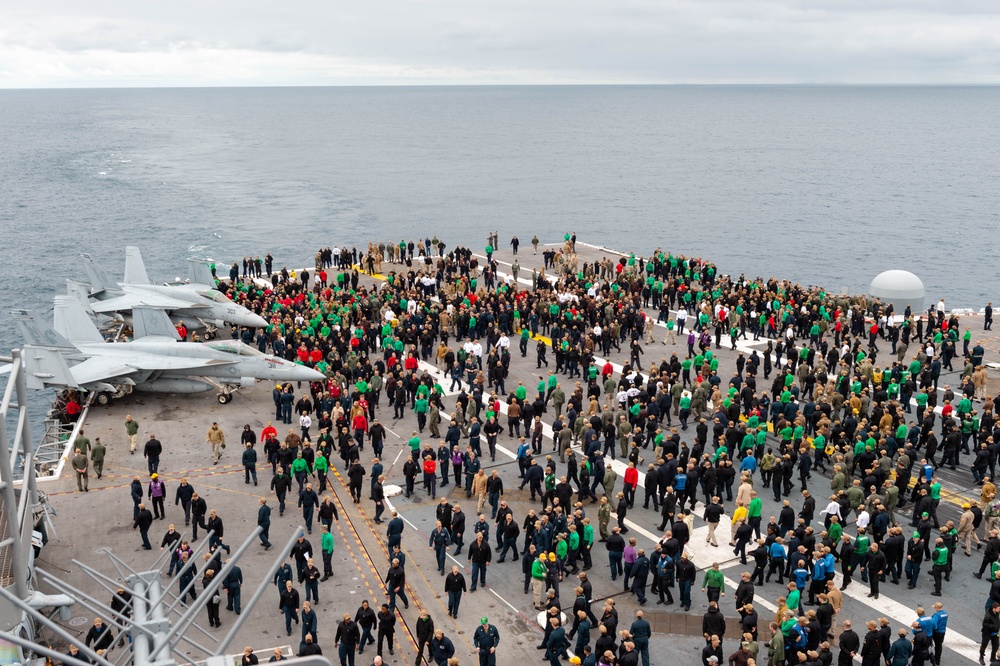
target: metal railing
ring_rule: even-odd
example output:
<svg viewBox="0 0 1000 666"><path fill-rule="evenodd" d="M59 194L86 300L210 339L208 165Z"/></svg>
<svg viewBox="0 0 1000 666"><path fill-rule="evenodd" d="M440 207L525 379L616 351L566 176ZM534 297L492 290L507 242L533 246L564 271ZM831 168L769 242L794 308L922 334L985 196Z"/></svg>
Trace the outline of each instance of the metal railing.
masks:
<svg viewBox="0 0 1000 666"><path fill-rule="evenodd" d="M15 491L14 463L17 458L32 457L32 448L28 409L27 391L24 374L23 360L16 349L12 354L10 376L0 404L0 501L0 509L3 513L4 530L0 546L0 562L4 563L5 581L9 580L14 595L23 600L30 594L29 579L28 549L31 544L34 508L38 501L35 483L35 467L29 464L26 473L21 475L21 488L19 493ZM9 439L8 428L8 416L13 416L15 422L13 439Z"/></svg>

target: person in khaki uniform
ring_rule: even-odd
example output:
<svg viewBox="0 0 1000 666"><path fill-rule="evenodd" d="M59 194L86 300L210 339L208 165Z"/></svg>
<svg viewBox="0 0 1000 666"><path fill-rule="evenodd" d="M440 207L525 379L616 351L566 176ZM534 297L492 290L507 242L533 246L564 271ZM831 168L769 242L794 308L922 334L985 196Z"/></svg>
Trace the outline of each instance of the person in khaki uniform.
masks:
<svg viewBox="0 0 1000 666"><path fill-rule="evenodd" d="M602 496L600 502L598 513L598 518L600 538L600 542L606 542L609 535L608 526L610 521L611 509L607 496Z"/></svg>
<svg viewBox="0 0 1000 666"><path fill-rule="evenodd" d="M129 442L130 448L130 453L134 454L137 448L137 437L139 429L139 425L137 421L135 421L131 415L127 415L125 421L125 427Z"/></svg>
<svg viewBox="0 0 1000 666"><path fill-rule="evenodd" d="M215 421L207 432L206 441L211 445L214 458L213 464L217 464L221 457L222 451L225 447L225 436L223 432Z"/></svg>
<svg viewBox="0 0 1000 666"><path fill-rule="evenodd" d="M77 448L71 462L76 474L76 478L79 492L89 492L88 479L88 469L89 463L87 457L80 448Z"/></svg>
<svg viewBox="0 0 1000 666"><path fill-rule="evenodd" d="M487 498L487 483L488 479L484 470L480 469L473 478L471 492L477 499L477 513L481 513Z"/></svg>
<svg viewBox="0 0 1000 666"><path fill-rule="evenodd" d="M960 522L957 529L958 540L957 545L963 547L967 556L971 556L971 544L974 539L978 547L981 542L978 536L975 532L974 523L974 515L971 509L971 503L964 503L962 506L963 512L960 518Z"/></svg>
<svg viewBox="0 0 1000 666"><path fill-rule="evenodd" d="M104 462L106 455L106 448L101 441L99 437L97 437L92 447L91 454L91 461L98 480L102 478Z"/></svg>

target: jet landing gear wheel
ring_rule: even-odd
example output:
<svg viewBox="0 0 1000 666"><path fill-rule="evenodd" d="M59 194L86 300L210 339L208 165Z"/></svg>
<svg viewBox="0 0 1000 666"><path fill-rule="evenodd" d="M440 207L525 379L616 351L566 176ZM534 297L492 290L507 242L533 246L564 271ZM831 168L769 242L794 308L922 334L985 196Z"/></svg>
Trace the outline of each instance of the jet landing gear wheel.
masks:
<svg viewBox="0 0 1000 666"><path fill-rule="evenodd" d="M96 404L103 406L110 405L112 401L114 396L109 392L105 391L100 391L97 395L95 400Z"/></svg>
<svg viewBox="0 0 1000 666"><path fill-rule="evenodd" d="M219 404L227 404L232 401L233 396L232 393L221 393L217 396Z"/></svg>

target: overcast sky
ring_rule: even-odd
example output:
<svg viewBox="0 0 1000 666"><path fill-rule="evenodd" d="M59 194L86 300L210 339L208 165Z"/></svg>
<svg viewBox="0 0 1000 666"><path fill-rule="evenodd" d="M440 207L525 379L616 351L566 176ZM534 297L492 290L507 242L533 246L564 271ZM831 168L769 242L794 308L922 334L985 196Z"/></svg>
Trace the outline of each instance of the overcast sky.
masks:
<svg viewBox="0 0 1000 666"><path fill-rule="evenodd" d="M0 4L0 88L120 86L648 83L1000 83L1000 0L548 0L391 0L362 2L347 0L10 0Z"/></svg>

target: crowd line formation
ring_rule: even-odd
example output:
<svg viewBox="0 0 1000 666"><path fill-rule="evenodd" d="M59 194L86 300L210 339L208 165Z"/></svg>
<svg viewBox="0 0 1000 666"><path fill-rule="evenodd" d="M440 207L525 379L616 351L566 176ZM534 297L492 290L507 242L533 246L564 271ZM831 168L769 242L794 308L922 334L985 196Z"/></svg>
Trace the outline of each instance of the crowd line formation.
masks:
<svg viewBox="0 0 1000 666"><path fill-rule="evenodd" d="M403 519L393 510L386 516L385 421L412 417L416 424L399 480L406 497L422 492L437 502L430 538L451 616L458 618L462 595L487 584L488 564L519 561L526 593L548 620L539 647L550 664L649 665L650 626L641 609L621 623L613 597L595 614L590 579L597 551L607 564L597 566L643 606L650 600L690 611L694 586L705 595L703 664L846 665L858 654L865 666L941 663L949 616L942 603L916 610L912 624L895 629L886 617L853 622L840 616L843 589L859 583L877 600L884 584L931 585L940 598L961 553L983 552L976 576L988 578L979 661L996 660L1000 618L1000 507L994 482L1000 432L993 396L987 395L983 348L940 303L923 313L782 281L720 275L712 263L659 251L649 256L581 262L571 233L558 248L542 246L544 266L522 281L515 236L507 275L499 272L495 231L480 258L469 248L448 249L438 238L317 251L314 271L274 270L271 258L230 268L229 296L270 320L267 330L233 332L258 349L315 367L329 378L308 387L274 386L274 418L258 436L248 424L240 435L246 484L257 485L258 462L272 469L257 517L267 549L272 497L278 511L299 510L307 528L274 580L288 635L299 624L301 654L320 653L319 634L330 635L343 665L373 644L378 664L385 648L392 654L398 602L408 609ZM330 468L341 469L353 502L371 507L374 523L387 525L386 603L365 603L331 630L319 629L315 612L320 583L330 577L336 507L328 492ZM221 583L212 577L223 568L223 520L183 481L175 491L186 522L212 533L199 587L208 595L227 590L227 609L239 614L242 576L234 566ZM687 546L702 525L711 548L723 541L747 568L732 595L743 640L724 652L726 580L717 562L700 573ZM151 481L134 480L135 526L150 549L147 533L169 494L155 472L162 447L153 435L144 447ZM941 467L967 466L982 492L978 502L963 505L959 523L938 520ZM482 468L505 437L516 447L518 483L538 506L517 517L504 498L506 478ZM420 659L439 665L457 662L454 645L425 610L413 624ZM171 549L182 592L195 596L198 571L172 525L160 546ZM495 665L502 635L484 616L473 634L480 665ZM662 536L650 544L629 536L627 521L654 515ZM717 351L752 338L762 346L724 368ZM471 532L462 506L435 494L450 482L465 489ZM538 381L510 370L513 354L534 358ZM216 423L205 436L217 463L227 440ZM778 611L762 618L753 601L766 588ZM73 464L85 485L89 442L82 442ZM322 574L309 539L318 514ZM445 562L451 549L468 562L471 576ZM125 428L135 453L138 424L129 417ZM220 601L209 604L209 624L218 627ZM938 382L948 371L960 374L954 388ZM769 517L762 501L769 494L778 506ZM570 600L561 600L561 583L571 579ZM731 524L728 535L716 533L725 516Z"/></svg>

